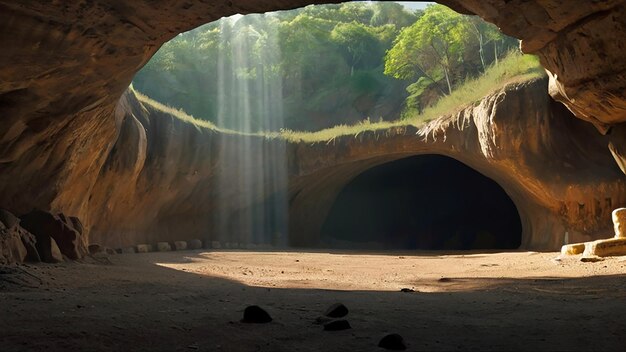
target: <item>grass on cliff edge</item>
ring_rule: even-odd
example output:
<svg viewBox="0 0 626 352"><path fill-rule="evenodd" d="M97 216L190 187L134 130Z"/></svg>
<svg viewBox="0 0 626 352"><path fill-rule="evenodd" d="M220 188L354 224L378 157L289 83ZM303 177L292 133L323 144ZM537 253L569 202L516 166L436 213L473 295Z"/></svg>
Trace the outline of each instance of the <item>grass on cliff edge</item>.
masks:
<svg viewBox="0 0 626 352"><path fill-rule="evenodd" d="M448 95L442 98L433 106L427 108L421 113L400 120L373 122L368 119L353 125L340 125L330 128L314 132L304 132L285 130L281 132L282 137L293 142L317 142L330 141L337 137L345 135L355 135L367 131L383 130L391 127L413 125L417 127L438 117L452 114L470 105L478 103L485 96L509 84L524 82L536 78L544 76L545 72L536 56L522 54L517 51L512 51L496 65L490 66L483 75L476 78L469 78Z"/></svg>
<svg viewBox="0 0 626 352"><path fill-rule="evenodd" d="M452 114L470 105L478 103L485 96L509 84L524 82L536 78L544 76L545 72L541 66L537 57L532 55L524 55L514 50L500 61L498 65L493 65L488 68L483 75L476 78L470 78L460 85L449 95L442 98L433 106L427 108L421 113L401 120L372 122L369 118L353 125L339 125L326 129L314 132L303 132L284 129L279 132L260 133L252 134L272 138L283 138L292 142L305 142L310 143L331 141L335 138L347 135L355 135L367 131L383 130L393 127L412 125L417 127L438 117ZM226 133L245 134L239 132L219 128L211 122L195 118L182 110L173 108L158 102L135 90L136 97L143 103L200 127L216 130Z"/></svg>

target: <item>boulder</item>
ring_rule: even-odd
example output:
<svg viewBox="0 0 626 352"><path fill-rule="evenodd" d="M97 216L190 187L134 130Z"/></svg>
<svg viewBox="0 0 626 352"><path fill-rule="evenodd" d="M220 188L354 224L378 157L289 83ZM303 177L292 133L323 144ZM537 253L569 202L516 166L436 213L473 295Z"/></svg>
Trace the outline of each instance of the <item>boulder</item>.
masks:
<svg viewBox="0 0 626 352"><path fill-rule="evenodd" d="M14 215L8 211L0 208L0 223L2 223L7 229L11 229L16 227L19 226L20 222L19 218L18 218Z"/></svg>
<svg viewBox="0 0 626 352"><path fill-rule="evenodd" d="M187 248L187 242L185 241L175 241L174 244L174 249L177 251L182 250L186 250Z"/></svg>
<svg viewBox="0 0 626 352"><path fill-rule="evenodd" d="M23 262L26 258L28 253L22 241L20 234L15 228L9 229L3 225L0 228L0 264L6 264Z"/></svg>
<svg viewBox="0 0 626 352"><path fill-rule="evenodd" d="M157 250L160 252L164 252L171 251L172 249L169 243L167 242L158 242L157 245Z"/></svg>
<svg viewBox="0 0 626 352"><path fill-rule="evenodd" d="M136 251L135 247L122 247L124 248L120 248L118 252L121 254L128 254L132 253L132 254L136 253Z"/></svg>
<svg viewBox="0 0 626 352"><path fill-rule="evenodd" d="M153 246L150 244L138 244L136 247L136 252L139 253L145 253L152 252L153 250Z"/></svg>
<svg viewBox="0 0 626 352"><path fill-rule="evenodd" d="M73 260L79 259L88 253L87 247L81 234L74 226L78 226L82 231L82 225L79 226L74 224L71 219L62 214L55 215L41 210L33 210L33 211L21 217L21 226L36 236L37 243L41 242L45 243L43 249L47 251L49 241L45 238L53 238L57 244L62 254Z"/></svg>
<svg viewBox="0 0 626 352"><path fill-rule="evenodd" d="M22 242L26 248L27 254L26 261L33 262L42 262L36 246L36 237L32 234L24 229L20 227L19 230L21 236Z"/></svg>
<svg viewBox="0 0 626 352"><path fill-rule="evenodd" d="M37 262L41 261L36 248L36 237L24 229L20 225L20 219L5 209L0 209L0 253L0 262L8 263L28 261L33 262Z"/></svg>

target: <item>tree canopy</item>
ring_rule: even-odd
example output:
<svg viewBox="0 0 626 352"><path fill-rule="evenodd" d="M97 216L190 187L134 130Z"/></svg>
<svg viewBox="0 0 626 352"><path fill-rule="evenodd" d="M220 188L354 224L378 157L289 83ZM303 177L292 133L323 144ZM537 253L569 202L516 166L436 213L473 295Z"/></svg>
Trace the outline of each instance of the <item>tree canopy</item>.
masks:
<svg viewBox="0 0 626 352"><path fill-rule="evenodd" d="M136 89L165 104L182 109L198 118L209 120L223 127L253 131L286 128L301 130L315 130L343 123L353 123L366 118L391 120L399 118L404 107L418 110L453 90L465 77L479 74L509 47L517 45L515 40L504 36L493 26L476 17L460 15L441 5L429 5L425 11L408 12L401 5L391 2L353 2L344 4L314 5L295 10L242 16L237 20L225 18L181 34L164 45L137 75L133 82ZM242 110L252 117L252 122L244 127L235 123ZM285 124L270 123L271 115L282 115Z"/></svg>

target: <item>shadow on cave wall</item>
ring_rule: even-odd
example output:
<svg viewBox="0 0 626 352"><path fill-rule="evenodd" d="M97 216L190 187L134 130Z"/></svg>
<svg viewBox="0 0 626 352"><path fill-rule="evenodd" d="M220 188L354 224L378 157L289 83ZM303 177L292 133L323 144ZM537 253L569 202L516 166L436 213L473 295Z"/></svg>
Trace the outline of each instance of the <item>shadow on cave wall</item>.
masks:
<svg viewBox="0 0 626 352"><path fill-rule="evenodd" d="M455 250L476 249L517 249L521 243L522 225L517 209L511 199L497 183L455 159L438 155L419 155L387 163L365 171L345 186L336 199L322 228L322 245L330 248Z"/></svg>

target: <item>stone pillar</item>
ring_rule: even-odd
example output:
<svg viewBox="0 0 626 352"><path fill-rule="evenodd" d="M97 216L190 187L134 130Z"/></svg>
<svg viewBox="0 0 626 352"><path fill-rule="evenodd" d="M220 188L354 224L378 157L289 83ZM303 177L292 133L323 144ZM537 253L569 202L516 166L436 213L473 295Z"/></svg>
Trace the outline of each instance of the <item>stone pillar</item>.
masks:
<svg viewBox="0 0 626 352"><path fill-rule="evenodd" d="M616 208L612 213L612 218L614 225L615 238L626 238L626 208Z"/></svg>

